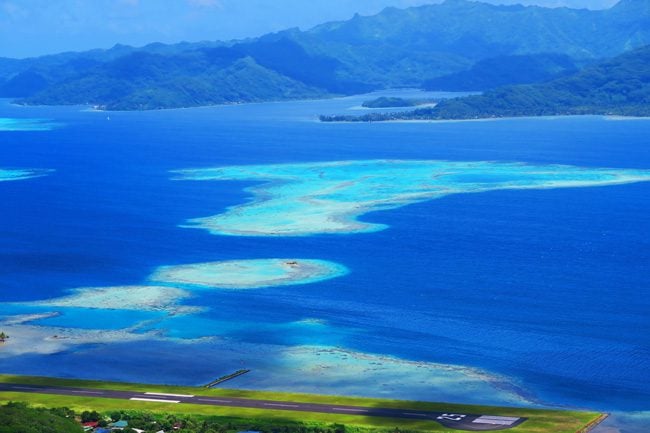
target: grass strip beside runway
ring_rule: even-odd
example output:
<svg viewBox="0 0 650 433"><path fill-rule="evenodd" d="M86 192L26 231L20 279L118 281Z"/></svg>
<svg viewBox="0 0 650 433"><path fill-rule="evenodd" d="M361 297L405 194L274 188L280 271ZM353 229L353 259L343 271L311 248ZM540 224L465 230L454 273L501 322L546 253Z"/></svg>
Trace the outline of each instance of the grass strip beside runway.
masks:
<svg viewBox="0 0 650 433"><path fill-rule="evenodd" d="M207 389L200 387L185 387L108 382L21 376L0 375L0 382L78 388L176 394L189 394L213 397L232 397L290 402L300 402L433 411L490 414L504 416L526 417L529 421L509 431L516 433L574 433L601 415L600 413L590 412L512 408L394 400L353 397L219 389ZM23 401L35 406L52 407L68 407L77 411L90 410L105 412L120 410L132 410L176 414L190 414L200 416L220 416L269 422L275 424L285 422L334 423L371 428L399 428L412 430L450 432L449 428L444 427L431 420L395 419L365 416L299 412L282 410L208 406L188 404L179 404L99 398L90 396L68 396L13 392L1 392L0 402Z"/></svg>

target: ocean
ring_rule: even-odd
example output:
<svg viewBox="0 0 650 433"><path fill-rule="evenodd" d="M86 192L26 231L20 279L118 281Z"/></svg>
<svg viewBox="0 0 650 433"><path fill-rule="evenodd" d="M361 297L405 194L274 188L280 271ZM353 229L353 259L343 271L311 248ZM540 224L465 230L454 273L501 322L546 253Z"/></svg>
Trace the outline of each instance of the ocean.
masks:
<svg viewBox="0 0 650 433"><path fill-rule="evenodd" d="M357 218L377 230L303 233L280 235L218 233L190 224L194 219L226 214L235 206L255 205L254 194L265 182L255 178L197 180L176 178L176 170L239 166L319 167L326 162L388 161L430 161L482 163L490 171L507 163L520 163L552 170L551 176L562 176L566 166L640 173L650 170L650 121L596 116L427 123L319 123L318 114L363 113L360 103L376 94L326 100L268 103L144 112L100 112L81 107L19 107L0 101L0 118L29 120L0 124L0 169L36 169L34 178L0 182L2 244L0 248L0 326L24 339L65 335L34 349L0 349L0 372L181 384L202 384L243 366L253 371L227 386L499 404L540 405L647 413L650 403L650 182L550 187L459 190L392 206L371 206ZM348 270L332 276L236 289L152 281L152 275L162 267L223 262L278 259L324 261ZM90 288L159 286L186 289L174 303L197 309L182 315L162 309L108 307L86 297ZM77 301L54 305L37 302L79 294ZM380 187L392 191L396 183L386 182ZM135 291L123 291L127 303ZM310 185L300 173L295 181Z"/></svg>

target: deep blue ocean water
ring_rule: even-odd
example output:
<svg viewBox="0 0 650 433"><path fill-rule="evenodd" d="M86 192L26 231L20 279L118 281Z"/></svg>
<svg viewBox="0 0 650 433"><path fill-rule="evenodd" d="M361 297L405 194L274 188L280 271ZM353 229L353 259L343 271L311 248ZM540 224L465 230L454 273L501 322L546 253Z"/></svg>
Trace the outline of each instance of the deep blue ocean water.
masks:
<svg viewBox="0 0 650 433"><path fill-rule="evenodd" d="M517 119L479 122L324 124L314 121L318 114L349 112L367 96L329 100L258 104L150 112L92 112L79 107L18 107L0 102L0 117L48 118L63 125L51 131L0 132L0 167L55 169L51 176L0 184L0 300L8 303L58 297L71 288L140 284L157 266L220 260L296 256L344 263L352 272L343 278L292 288L263 289L253 292L204 293L199 304L215 307L204 319L219 322L230 338L252 343L337 345L360 351L398 356L408 359L470 366L511 377L538 399L547 403L610 410L650 410L650 183L591 188L503 191L459 195L366 215L363 219L391 226L378 233L294 238L253 238L210 235L207 231L177 227L190 218L209 216L250 199L244 188L252 183L171 181L169 170L211 166L389 158L508 161L600 167L650 169L650 120L608 120L600 117ZM0 359L0 371L67 374L98 356L92 352ZM116 353L124 370L105 375L143 381L154 379L137 358ZM200 383L209 378L203 368L162 370L158 379L175 383ZM129 325L143 318L123 313L100 318L108 330ZM71 309L67 315L43 320L41 324L85 323L84 313ZM207 333L195 323L173 330L173 337L196 337ZM288 325L306 318L325 318L335 331L316 326Z"/></svg>

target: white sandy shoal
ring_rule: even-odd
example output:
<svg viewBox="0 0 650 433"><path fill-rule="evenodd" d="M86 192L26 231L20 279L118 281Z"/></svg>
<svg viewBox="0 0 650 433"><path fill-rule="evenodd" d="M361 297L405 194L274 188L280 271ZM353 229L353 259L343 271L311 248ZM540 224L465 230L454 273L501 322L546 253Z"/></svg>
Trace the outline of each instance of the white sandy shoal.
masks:
<svg viewBox="0 0 650 433"><path fill-rule="evenodd" d="M47 327L19 324L21 325L8 325L3 321L1 330L10 336L4 343L0 343L0 358L28 354L39 354L44 355L58 353L75 346L87 344L103 344L121 342L119 343L149 340L156 337L156 333L135 333L128 329L118 330L94 330L54 327Z"/></svg>
<svg viewBox="0 0 650 433"><path fill-rule="evenodd" d="M190 293L184 290L172 287L156 286L118 286L114 287L81 288L73 290L73 294L58 298L31 303L34 305L52 307L72 307L98 309L131 310L146 311L165 311L176 314L187 314L201 311L200 307L194 307L178 305L178 303L184 299L191 297Z"/></svg>

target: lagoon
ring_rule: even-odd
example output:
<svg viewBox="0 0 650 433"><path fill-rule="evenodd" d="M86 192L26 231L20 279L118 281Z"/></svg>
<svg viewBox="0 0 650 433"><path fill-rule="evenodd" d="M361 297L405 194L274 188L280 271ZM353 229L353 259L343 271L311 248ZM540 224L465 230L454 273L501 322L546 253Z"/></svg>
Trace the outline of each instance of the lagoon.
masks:
<svg viewBox="0 0 650 433"><path fill-rule="evenodd" d="M650 167L650 121L615 122L599 117L518 119L478 122L363 124L320 124L318 114L348 112L375 95L360 97L137 113L97 113L81 107L20 107L0 103L0 117L52 119L61 126L50 130L3 131L0 166L56 170L51 175L0 184L2 214L3 245L0 257L3 328L32 345L0 352L0 369L7 373L42 374L197 385L242 367L253 370L228 386L486 403L583 407L609 411L649 411L649 295L650 184L642 181ZM263 284L253 289L229 289L187 283L187 265L277 258L286 261L314 260L345 267L336 277L294 285ZM325 169L338 186L352 179L341 167L360 169L377 183L358 182L335 198L361 204L351 219L331 219L319 210L319 225L307 224L289 236L267 235L266 226L278 227L276 207L268 207L252 221L256 229L234 234L243 220L234 219L236 209L247 218L267 198L295 199L324 189L316 174ZM423 197L401 199L436 170L447 173L451 168L463 170L441 183L426 183ZM300 181L268 183L281 167ZM161 271L184 271L182 278L150 278ZM533 188L511 188L513 169L526 184ZM113 309L124 299L143 312ZM577 182L547 188L547 179ZM155 372L145 367L154 361L162 367ZM324 230L343 220L342 230ZM202 226L216 215L218 226ZM60 315L18 320L53 312Z"/></svg>

